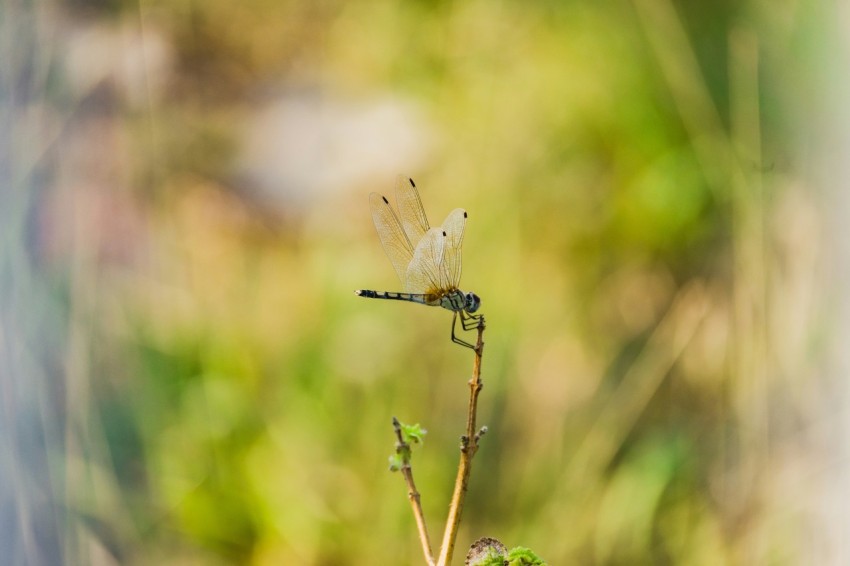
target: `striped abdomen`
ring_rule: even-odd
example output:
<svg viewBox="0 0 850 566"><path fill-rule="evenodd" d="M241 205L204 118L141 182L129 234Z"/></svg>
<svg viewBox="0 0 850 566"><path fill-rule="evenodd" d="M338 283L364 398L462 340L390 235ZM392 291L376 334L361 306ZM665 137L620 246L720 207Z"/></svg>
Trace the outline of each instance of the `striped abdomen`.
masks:
<svg viewBox="0 0 850 566"><path fill-rule="evenodd" d="M379 299L396 300L412 302L418 303L431 306L440 306L440 297L430 294L415 294L399 292L380 292L372 290L356 290L355 294L362 297Z"/></svg>

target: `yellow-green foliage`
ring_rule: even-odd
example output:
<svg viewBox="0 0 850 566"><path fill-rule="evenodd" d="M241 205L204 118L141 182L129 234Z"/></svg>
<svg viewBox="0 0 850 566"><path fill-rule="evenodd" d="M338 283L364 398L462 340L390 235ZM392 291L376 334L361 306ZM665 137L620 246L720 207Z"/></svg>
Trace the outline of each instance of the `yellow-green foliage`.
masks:
<svg viewBox="0 0 850 566"><path fill-rule="evenodd" d="M354 297L353 289L401 290L371 225L368 192L391 193L396 172L414 176L433 225L458 205L468 210L462 286L479 294L488 323L478 423L490 426L475 460L457 548L485 533L532 548L552 564L795 564L803 549L807 470L817 469L795 432L813 411L806 381L814 373L820 328L818 214L799 158L799 139L816 133L805 116L824 84L817 64L826 14L807 1L784 5L653 0L578 2L325 1L154 1L65 6L55 17L76 41L113 38L90 53L56 46L57 67L21 75L46 82L32 115L46 108L61 148L44 151L17 137L24 182L44 182L27 221L37 276L47 279L62 339L41 344L52 360L34 394L44 401L46 436L57 439L48 456L58 511L47 515L75 563L93 563L102 551L130 564L414 564L422 560L404 484L385 464L394 439L390 417L421 424L430 432L413 463L432 537L442 532L464 424L472 353L449 342L450 315L444 310ZM149 61L141 80L128 83L138 60Z"/></svg>

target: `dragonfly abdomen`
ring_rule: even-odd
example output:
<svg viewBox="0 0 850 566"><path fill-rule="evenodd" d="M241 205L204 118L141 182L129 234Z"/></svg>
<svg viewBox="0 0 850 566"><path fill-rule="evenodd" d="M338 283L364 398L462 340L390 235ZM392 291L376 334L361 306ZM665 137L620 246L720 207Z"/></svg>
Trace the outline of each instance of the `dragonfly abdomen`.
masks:
<svg viewBox="0 0 850 566"><path fill-rule="evenodd" d="M432 295L422 294L415 294L399 292L380 292L372 290L356 290L355 294L362 297L379 299L396 300L412 302L433 306L440 306L440 299Z"/></svg>

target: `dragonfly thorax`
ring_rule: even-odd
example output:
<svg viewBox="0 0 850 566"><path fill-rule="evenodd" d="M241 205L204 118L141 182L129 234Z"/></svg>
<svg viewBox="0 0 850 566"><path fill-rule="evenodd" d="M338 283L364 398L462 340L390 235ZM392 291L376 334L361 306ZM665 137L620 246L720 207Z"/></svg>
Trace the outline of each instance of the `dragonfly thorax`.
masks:
<svg viewBox="0 0 850 566"><path fill-rule="evenodd" d="M439 301L439 305L448 310L455 311L460 311L464 310L469 313L473 313L477 311L480 306L480 298L475 294L471 292L465 293L458 289L454 289L440 297Z"/></svg>

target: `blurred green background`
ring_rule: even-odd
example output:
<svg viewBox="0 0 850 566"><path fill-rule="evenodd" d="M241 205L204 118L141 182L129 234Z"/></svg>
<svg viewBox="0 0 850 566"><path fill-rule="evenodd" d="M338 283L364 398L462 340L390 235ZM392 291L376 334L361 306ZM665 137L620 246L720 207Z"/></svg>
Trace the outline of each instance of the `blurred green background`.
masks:
<svg viewBox="0 0 850 566"><path fill-rule="evenodd" d="M390 195L397 172L414 177L433 225L458 205L468 210L462 287L480 294L488 321L479 420L490 429L476 458L454 564L481 535L532 548L551 564L844 564L831 516L830 465L832 413L844 392L827 368L832 325L840 318L829 253L826 149L844 122L835 81L842 36L838 8L817 1L675 2L668 0L539 1L203 1L44 0L4 3L0 22L2 111L2 239L0 363L0 549L9 564L422 564L404 483L386 467L393 448L392 415L429 429L413 465L433 540L439 542L457 463L473 356L450 342L447 311L358 299L353 289L400 290L372 226L367 197L371 190Z"/></svg>

